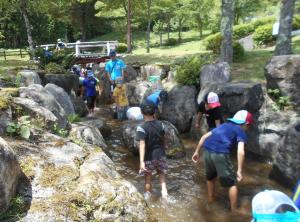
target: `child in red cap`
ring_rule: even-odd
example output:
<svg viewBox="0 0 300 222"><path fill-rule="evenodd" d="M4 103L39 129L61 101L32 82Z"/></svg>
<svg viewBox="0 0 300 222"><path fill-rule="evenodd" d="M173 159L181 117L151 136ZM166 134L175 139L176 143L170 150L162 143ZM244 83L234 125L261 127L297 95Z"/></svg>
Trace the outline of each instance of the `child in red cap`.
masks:
<svg viewBox="0 0 300 222"><path fill-rule="evenodd" d="M228 118L229 122L223 124L202 136L192 157L192 161L196 163L199 159L199 152L203 146L204 148L204 157L208 195L208 202L212 202L214 199L215 182L218 175L221 185L229 189L229 196L231 208L233 212L237 210L237 201L238 191L236 183L242 180L242 168L245 154L244 147L247 140L245 132L253 122L252 114L245 110L241 110L236 113L233 118ZM238 168L236 173L234 168L230 158L230 153L237 144L237 152Z"/></svg>

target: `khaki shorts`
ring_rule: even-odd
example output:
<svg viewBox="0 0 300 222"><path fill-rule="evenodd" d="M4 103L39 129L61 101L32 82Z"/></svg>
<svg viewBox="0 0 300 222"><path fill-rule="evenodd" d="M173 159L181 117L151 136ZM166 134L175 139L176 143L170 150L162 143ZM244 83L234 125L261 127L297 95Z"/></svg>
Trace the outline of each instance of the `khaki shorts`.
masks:
<svg viewBox="0 0 300 222"><path fill-rule="evenodd" d="M224 187L230 187L235 185L237 181L237 177L232 163L229 154L220 153L216 153L205 150L204 151L204 158L206 174L206 179L208 180L212 180L218 176L221 184Z"/></svg>

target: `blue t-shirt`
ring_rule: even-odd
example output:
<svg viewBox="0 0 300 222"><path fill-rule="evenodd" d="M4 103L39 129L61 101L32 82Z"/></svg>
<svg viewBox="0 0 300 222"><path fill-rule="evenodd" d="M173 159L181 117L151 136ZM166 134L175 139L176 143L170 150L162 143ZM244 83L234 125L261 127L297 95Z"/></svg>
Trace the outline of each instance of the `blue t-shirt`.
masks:
<svg viewBox="0 0 300 222"><path fill-rule="evenodd" d="M156 106L154 107L158 107L159 101L160 103L159 97L159 93L160 95L161 90L159 90L155 92L148 96L146 100L151 102Z"/></svg>
<svg viewBox="0 0 300 222"><path fill-rule="evenodd" d="M121 60L119 59L117 59L113 61L111 60L107 62L105 67L105 71L109 73L112 80L116 80L117 78L122 76L122 69L126 68L126 67L125 63Z"/></svg>
<svg viewBox="0 0 300 222"><path fill-rule="evenodd" d="M204 143L204 148L209 151L217 153L224 153L229 154L231 150L232 149L236 146L238 142L245 142L246 144L247 138L247 137L244 131L240 126L230 122L222 124L220 126L212 130L212 135L207 138Z"/></svg>
<svg viewBox="0 0 300 222"><path fill-rule="evenodd" d="M92 77L93 78L87 78L83 80L83 85L85 88L85 92L87 97L95 96L96 94L96 87L95 87L97 83L96 79Z"/></svg>

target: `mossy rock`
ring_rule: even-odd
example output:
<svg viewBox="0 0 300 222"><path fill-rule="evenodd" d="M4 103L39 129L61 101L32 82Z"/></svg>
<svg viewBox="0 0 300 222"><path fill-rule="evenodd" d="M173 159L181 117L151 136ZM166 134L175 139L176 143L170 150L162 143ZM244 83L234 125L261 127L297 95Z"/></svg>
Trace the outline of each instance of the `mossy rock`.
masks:
<svg viewBox="0 0 300 222"><path fill-rule="evenodd" d="M1 88L0 91L0 110L5 110L10 106L13 97L17 97L19 94L19 89L17 88Z"/></svg>
<svg viewBox="0 0 300 222"><path fill-rule="evenodd" d="M174 147L170 148L166 150L166 154L168 158L180 158L184 156L185 154L184 148L182 147Z"/></svg>

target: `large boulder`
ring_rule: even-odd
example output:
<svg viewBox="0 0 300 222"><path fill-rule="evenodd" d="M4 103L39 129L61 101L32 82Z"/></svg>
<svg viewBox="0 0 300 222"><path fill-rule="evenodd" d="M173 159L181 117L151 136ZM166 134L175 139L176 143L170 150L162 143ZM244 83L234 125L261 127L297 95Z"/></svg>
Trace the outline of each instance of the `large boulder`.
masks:
<svg viewBox="0 0 300 222"><path fill-rule="evenodd" d="M166 149L167 157L172 158L176 158L181 157L184 155L185 151L184 152L184 147L179 137L179 134L177 130L170 122L164 121L163 122L163 123L165 127L165 131ZM137 140L135 139L136 131L137 126L143 123L142 121L128 121L127 123L123 125L123 130L122 135L125 146L129 149L129 151L135 154L139 154L139 145Z"/></svg>
<svg viewBox="0 0 300 222"><path fill-rule="evenodd" d="M96 145L104 149L105 148L107 148L107 146L104 139L99 130L95 127L91 125L89 126L85 124L82 124L79 122L80 123L72 124L72 128L70 132L70 137L75 141L82 142L82 141L89 144Z"/></svg>
<svg viewBox="0 0 300 222"><path fill-rule="evenodd" d="M41 78L43 87L49 83L55 84L56 85L62 88L69 94L70 94L73 89L76 92L78 92L79 88L79 79L77 75L73 74L47 74L40 72L39 73L39 74Z"/></svg>
<svg viewBox="0 0 300 222"><path fill-rule="evenodd" d="M21 87L20 90L20 97L23 98L29 98L40 105L41 106L49 110L50 111L55 115L58 120L58 126L61 128L66 128L67 124L68 124L66 112L65 111L62 107L57 101L55 97L46 90L43 86L35 84L34 84L27 87Z"/></svg>
<svg viewBox="0 0 300 222"><path fill-rule="evenodd" d="M19 79L16 81L19 81L20 86L25 87L34 84L41 84L41 81L39 76L37 72L32 70L23 70L19 72L18 73L17 75Z"/></svg>
<svg viewBox="0 0 300 222"><path fill-rule="evenodd" d="M300 177L300 119L298 119L298 123L289 127L284 136L282 140L275 159L271 173L271 177L273 177L285 185L291 188L295 187L297 182Z"/></svg>
<svg viewBox="0 0 300 222"><path fill-rule="evenodd" d="M166 65L142 65L140 68L142 76L145 78L148 78L150 76L160 76L162 80L164 78L165 78L170 70L170 66Z"/></svg>
<svg viewBox="0 0 300 222"><path fill-rule="evenodd" d="M62 106L65 111L67 115L74 115L75 113L74 107L69 95L64 91L64 89L58 86L51 83L50 83L45 86L45 88L46 90L55 97L58 103Z"/></svg>
<svg viewBox="0 0 300 222"><path fill-rule="evenodd" d="M225 83L229 81L230 79L230 67L228 63L224 62L220 63L218 63L206 65L203 66L200 72L200 86L202 87L208 84L217 83Z"/></svg>
<svg viewBox="0 0 300 222"><path fill-rule="evenodd" d="M14 152L8 144L0 137L0 213L2 213L7 209L12 198L15 197L19 179L21 174L21 170L16 156Z"/></svg>
<svg viewBox="0 0 300 222"><path fill-rule="evenodd" d="M81 124L88 126L92 126L97 128L100 132L104 138L106 138L110 136L112 132L112 130L109 125L107 125L105 120L101 118L89 118L86 120L81 122Z"/></svg>
<svg viewBox="0 0 300 222"><path fill-rule="evenodd" d="M143 82L135 82L127 83L126 86L126 91L128 99L130 106L139 106L145 97L151 93L152 91L151 87L152 85L151 83L146 81L141 81Z"/></svg>
<svg viewBox="0 0 300 222"><path fill-rule="evenodd" d="M1 110L0 108L0 135L3 135L5 133L6 129L6 128L8 125L12 120L12 112L11 107L6 108L8 109Z"/></svg>
<svg viewBox="0 0 300 222"><path fill-rule="evenodd" d="M70 96L74 109L75 113L82 117L86 116L88 114L88 110L86 105L82 98L83 97L76 97L75 95L71 95L71 98Z"/></svg>
<svg viewBox="0 0 300 222"><path fill-rule="evenodd" d="M265 76L267 80L267 89L280 89L282 96L288 96L292 102L299 106L300 102L300 55L285 55L283 56L274 56L268 63L265 68Z"/></svg>
<svg viewBox="0 0 300 222"><path fill-rule="evenodd" d="M133 67L132 65L127 65L125 69L125 74L124 78L125 82L129 82L133 80L136 80L137 76L138 78L138 74L137 72Z"/></svg>
<svg viewBox="0 0 300 222"><path fill-rule="evenodd" d="M190 129L193 116L196 112L196 100L195 102L196 94L196 88L192 86L174 86L168 93L168 101L162 105L162 111L159 115L160 119L166 120L173 124L178 130L181 133L187 132Z"/></svg>
<svg viewBox="0 0 300 222"><path fill-rule="evenodd" d="M212 91L218 94L219 96L222 107L221 107L224 114L232 115L239 110L245 109L253 113L257 112L263 104L264 99L263 92L261 84L252 82L228 82L230 83L216 84L211 84L203 87L198 95L198 104L202 101L204 97L207 93Z"/></svg>

